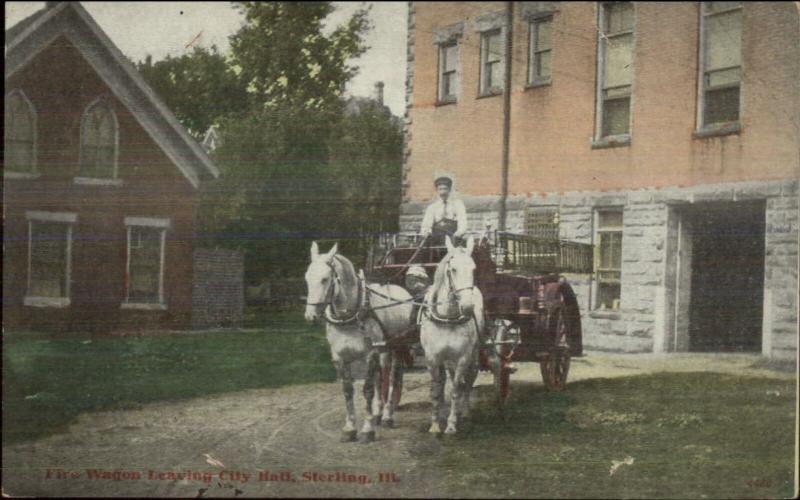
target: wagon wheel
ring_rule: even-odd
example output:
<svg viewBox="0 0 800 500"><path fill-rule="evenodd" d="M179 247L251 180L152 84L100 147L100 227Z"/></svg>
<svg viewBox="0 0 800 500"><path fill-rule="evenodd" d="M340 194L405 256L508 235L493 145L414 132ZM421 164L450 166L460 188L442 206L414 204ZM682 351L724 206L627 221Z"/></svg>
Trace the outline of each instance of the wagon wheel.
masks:
<svg viewBox="0 0 800 500"><path fill-rule="evenodd" d="M554 327L553 340L553 344L545 358L540 361L540 368L544 384L551 391L562 391L565 387L570 365L570 348L568 343L569 331L564 307L559 307L555 312L553 320Z"/></svg>

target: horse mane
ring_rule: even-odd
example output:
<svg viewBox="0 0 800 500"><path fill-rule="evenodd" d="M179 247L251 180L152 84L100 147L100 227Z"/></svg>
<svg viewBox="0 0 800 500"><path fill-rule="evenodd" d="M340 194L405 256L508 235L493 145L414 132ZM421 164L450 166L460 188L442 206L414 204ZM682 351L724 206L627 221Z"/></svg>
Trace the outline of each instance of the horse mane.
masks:
<svg viewBox="0 0 800 500"><path fill-rule="evenodd" d="M448 262L452 259L453 255L452 253L448 253L439 263L436 269L434 274L434 278L432 288L434 291L434 298L438 293L438 291L444 283L445 277L445 269Z"/></svg>

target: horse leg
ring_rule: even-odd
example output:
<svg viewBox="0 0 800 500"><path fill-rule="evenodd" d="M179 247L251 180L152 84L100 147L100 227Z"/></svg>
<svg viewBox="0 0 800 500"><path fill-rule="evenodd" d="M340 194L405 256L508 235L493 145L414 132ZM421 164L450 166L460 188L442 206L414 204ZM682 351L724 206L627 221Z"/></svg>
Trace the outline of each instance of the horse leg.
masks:
<svg viewBox="0 0 800 500"><path fill-rule="evenodd" d="M374 397L376 392L375 381L375 371L379 369L379 362L377 353L371 351L367 357L367 368L364 381L363 393L366 403L366 414L359 438L363 442L370 442L375 440L375 431L373 425L373 413Z"/></svg>
<svg viewBox="0 0 800 500"><path fill-rule="evenodd" d="M346 442L355 441L357 436L355 424L354 386L354 383L351 371L351 366L349 362L346 363L341 360L336 360L336 369L342 381L342 388L345 399L346 409L346 415L345 424L342 430L341 442Z"/></svg>
<svg viewBox="0 0 800 500"><path fill-rule="evenodd" d="M429 429L429 433L440 434L441 430L439 422L439 414L444 402L444 397L445 381L446 377L444 367L431 364L428 367L431 378L431 388L430 395L432 403L432 408L431 425Z"/></svg>
<svg viewBox="0 0 800 500"><path fill-rule="evenodd" d="M384 399L384 390L390 391L388 385L391 378L389 372L391 368L391 351L386 351L379 354L379 366L375 374L375 403L373 406L373 413L375 416L374 426L381 426L388 411L388 401Z"/></svg>
<svg viewBox="0 0 800 500"><path fill-rule="evenodd" d="M389 361L388 354L384 353L380 354L376 354L377 361L373 376L373 386L374 388L372 402L372 424L375 428L380 425L384 404L381 397L381 389L383 385L383 365L386 365Z"/></svg>
<svg viewBox="0 0 800 500"><path fill-rule="evenodd" d="M467 368L465 376L465 383L464 398L461 410L460 417L465 419L469 417L470 407L470 400L473 387L479 373L478 356L478 350L475 349L470 362Z"/></svg>
<svg viewBox="0 0 800 500"><path fill-rule="evenodd" d="M390 367L391 366L389 379L389 389L386 403L383 408L382 421L382 425L390 428L394 427L394 414L397 404L397 397L402 389L403 369L403 364L399 351L391 351L389 358Z"/></svg>
<svg viewBox="0 0 800 500"><path fill-rule="evenodd" d="M460 409L463 405L463 397L466 387L465 378L467 374L468 365L472 356L466 356L459 359L452 375L452 389L450 409L450 413L447 422L447 426L445 430L445 434L452 434L457 432L456 428Z"/></svg>

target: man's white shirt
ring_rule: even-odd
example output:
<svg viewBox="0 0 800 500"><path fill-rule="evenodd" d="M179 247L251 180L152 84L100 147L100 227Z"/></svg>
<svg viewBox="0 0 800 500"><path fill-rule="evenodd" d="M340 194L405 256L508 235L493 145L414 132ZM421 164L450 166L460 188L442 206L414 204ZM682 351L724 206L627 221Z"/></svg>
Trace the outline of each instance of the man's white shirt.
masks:
<svg viewBox="0 0 800 500"><path fill-rule="evenodd" d="M425 235L431 233L433 225L445 218L457 221L457 229L455 235L459 236L466 232L468 226L466 209L462 200L455 198L451 194L446 203L440 198L428 206L425 212L421 226L420 232Z"/></svg>

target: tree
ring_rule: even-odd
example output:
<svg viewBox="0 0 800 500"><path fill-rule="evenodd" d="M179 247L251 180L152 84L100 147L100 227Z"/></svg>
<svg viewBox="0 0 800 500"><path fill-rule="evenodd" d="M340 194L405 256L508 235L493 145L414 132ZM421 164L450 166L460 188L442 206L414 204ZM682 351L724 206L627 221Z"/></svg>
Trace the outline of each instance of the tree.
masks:
<svg viewBox="0 0 800 500"><path fill-rule="evenodd" d="M225 56L219 53L215 45L208 49L195 46L190 53L175 57L168 56L163 60L153 63L150 55L136 65L138 70L150 85L165 102L191 134L197 138L201 137L210 126L218 122L220 118L230 113L241 111L247 108L248 98L246 87L226 60Z"/></svg>
<svg viewBox="0 0 800 500"><path fill-rule="evenodd" d="M246 84L255 104L269 106L278 103L288 103L296 107L310 107L320 109L335 107L344 84L357 74L358 68L349 62L364 53L368 48L364 42L364 36L371 27L367 9L359 9L344 23L326 35L323 29L324 20L335 10L332 2L234 2L245 16L246 25L231 37L233 63L241 70L240 77Z"/></svg>
<svg viewBox="0 0 800 500"><path fill-rule="evenodd" d="M347 114L333 133L330 150L331 171L342 200L341 213L346 214L349 229L359 234L383 231L393 231L397 228L399 206L401 202L402 126L400 120L393 116L386 107L379 105L376 101L359 98L357 112Z"/></svg>
<svg viewBox="0 0 800 500"><path fill-rule="evenodd" d="M188 128L202 133L209 124L217 124L222 144L212 155L223 174L217 181L203 183L196 225L198 241L214 245L233 246L245 251L246 274L252 280L280 271L287 276L299 277L307 261L309 240L322 237L354 236L396 224L400 195L401 129L384 108L366 109L359 116L344 116L341 93L344 86L359 70L353 62L367 49L363 38L370 28L367 9L358 10L347 21L330 30L323 25L334 10L332 2L235 2L245 17L245 25L231 37L231 53L227 59L215 50L196 49L188 55L155 63L140 63L140 70Z"/></svg>

